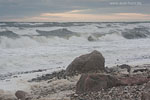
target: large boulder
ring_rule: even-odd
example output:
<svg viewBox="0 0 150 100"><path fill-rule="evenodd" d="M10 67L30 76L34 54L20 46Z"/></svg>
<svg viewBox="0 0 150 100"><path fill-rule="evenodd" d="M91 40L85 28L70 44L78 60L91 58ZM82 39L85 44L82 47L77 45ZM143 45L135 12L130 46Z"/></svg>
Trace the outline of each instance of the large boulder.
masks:
<svg viewBox="0 0 150 100"><path fill-rule="evenodd" d="M105 60L102 54L98 51L94 50L94 51L88 54L82 55L74 59L72 63L67 67L66 71L66 75L72 75L84 73L95 72L105 72L105 66L104 68L105 63Z"/></svg>
<svg viewBox="0 0 150 100"><path fill-rule="evenodd" d="M76 85L76 93L82 93L87 92L98 91L102 89L113 88L111 87L122 86L126 86L137 85L141 85L150 81L150 78L142 76L135 76L127 77L115 76L107 74L91 73L87 74L82 74L79 80ZM148 87L150 86L148 84L147 87L149 89Z"/></svg>
<svg viewBox="0 0 150 100"><path fill-rule="evenodd" d="M77 94L87 92L98 91L102 89L105 89L113 87L122 85L120 81L115 77L111 75L105 74L98 74L95 73L91 74L83 74L80 78L76 85L76 93L79 93Z"/></svg>

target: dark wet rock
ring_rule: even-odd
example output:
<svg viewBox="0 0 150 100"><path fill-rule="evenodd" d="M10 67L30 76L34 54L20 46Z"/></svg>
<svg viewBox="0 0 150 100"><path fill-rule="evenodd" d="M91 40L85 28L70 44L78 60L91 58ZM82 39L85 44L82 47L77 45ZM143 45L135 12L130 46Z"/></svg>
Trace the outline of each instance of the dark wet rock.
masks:
<svg viewBox="0 0 150 100"><path fill-rule="evenodd" d="M11 75L15 75L13 73L9 73L7 74L0 74L0 80L4 80L9 79L13 76Z"/></svg>
<svg viewBox="0 0 150 100"><path fill-rule="evenodd" d="M13 78L17 78L19 77L15 75L14 77L13 75Z"/></svg>
<svg viewBox="0 0 150 100"><path fill-rule="evenodd" d="M97 39L96 38L92 36L88 36L88 41L96 41Z"/></svg>
<svg viewBox="0 0 150 100"><path fill-rule="evenodd" d="M31 96L26 92L21 90L17 90L19 91L16 91L15 96L20 100L31 100Z"/></svg>
<svg viewBox="0 0 150 100"><path fill-rule="evenodd" d="M143 91L141 98L141 100L150 100L150 93L144 92Z"/></svg>
<svg viewBox="0 0 150 100"><path fill-rule="evenodd" d="M149 70L146 68L143 69L136 69L132 72L134 73L141 72L145 72Z"/></svg>
<svg viewBox="0 0 150 100"><path fill-rule="evenodd" d="M127 73L128 71L130 74L131 69L131 66L124 64L122 65L120 65L119 68L123 69L127 69Z"/></svg>
<svg viewBox="0 0 150 100"><path fill-rule="evenodd" d="M78 82L77 81L76 89L76 93L79 93L77 94L81 93L95 91L100 91L101 89L105 89L113 87L122 85L120 81L115 77L111 75L105 74L83 74L80 78Z"/></svg>
<svg viewBox="0 0 150 100"><path fill-rule="evenodd" d="M37 69L39 70L35 70L22 72L19 74L26 74L39 72L47 71L47 69Z"/></svg>
<svg viewBox="0 0 150 100"><path fill-rule="evenodd" d="M62 71L54 72L51 74L47 74L40 76L36 78L34 78L31 80L28 81L31 82L36 82L45 81L49 80L50 82L50 79L56 78L59 79L65 78L64 79L66 78L65 71L66 70L60 70Z"/></svg>
<svg viewBox="0 0 150 100"><path fill-rule="evenodd" d="M46 71L49 69L38 69L36 70L29 71L21 72L10 73L4 74L0 74L0 80L7 80L13 78L18 78L19 76L20 75L25 74L36 73Z"/></svg>
<svg viewBox="0 0 150 100"><path fill-rule="evenodd" d="M66 71L66 75L73 75L82 73L97 72L104 72L106 71L104 65L105 67L105 60L102 54L98 51L94 50L94 51L88 54L82 55L74 59L71 64L67 67Z"/></svg>

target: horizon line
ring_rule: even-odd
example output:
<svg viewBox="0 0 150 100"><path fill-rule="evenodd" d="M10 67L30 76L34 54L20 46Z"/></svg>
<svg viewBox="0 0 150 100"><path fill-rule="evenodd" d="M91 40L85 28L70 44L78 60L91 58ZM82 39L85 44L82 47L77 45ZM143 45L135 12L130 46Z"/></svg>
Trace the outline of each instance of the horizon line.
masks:
<svg viewBox="0 0 150 100"><path fill-rule="evenodd" d="M82 22L87 23L116 23L114 22L118 23L127 22L125 23L131 22L135 23L142 22L150 22L150 20L148 21L50 21L52 22L48 21L47 22L45 21L0 21L0 23L14 23L12 22L17 23L15 22L22 23L84 23Z"/></svg>

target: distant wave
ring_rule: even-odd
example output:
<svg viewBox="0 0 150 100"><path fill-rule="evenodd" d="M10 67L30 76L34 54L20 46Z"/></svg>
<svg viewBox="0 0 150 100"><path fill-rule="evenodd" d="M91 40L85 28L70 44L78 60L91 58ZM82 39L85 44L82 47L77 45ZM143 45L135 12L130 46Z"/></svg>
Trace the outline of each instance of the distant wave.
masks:
<svg viewBox="0 0 150 100"><path fill-rule="evenodd" d="M34 46L38 46L40 44L38 42L33 39L32 39L28 37L22 37L15 39L10 38L6 37L0 37L0 48L22 48Z"/></svg>
<svg viewBox="0 0 150 100"><path fill-rule="evenodd" d="M86 24L84 23L67 22L65 23L53 22L28 22L30 23L22 22L23 23L17 22L6 22L1 24L0 23L0 27L7 27L5 26L10 27L24 27L28 28L39 27L61 27L59 26L63 27L76 26L83 26Z"/></svg>
<svg viewBox="0 0 150 100"><path fill-rule="evenodd" d="M78 23L55 23L57 22L52 23L48 22L49 23L22 23L13 22L9 23L0 23L0 47L8 48L19 47L35 46L42 45L48 45L60 43L84 43L104 41L120 41L130 39L138 39L149 38L150 36L150 26L149 28L150 23L82 23L84 22ZM57 27L52 27L55 26Z"/></svg>
<svg viewBox="0 0 150 100"><path fill-rule="evenodd" d="M78 34L74 32L70 31L65 28L61 29L59 29L51 31L46 31L36 30L37 33L39 33L39 36L52 36L63 37L67 37L68 38L72 36L78 36Z"/></svg>
<svg viewBox="0 0 150 100"><path fill-rule="evenodd" d="M134 39L145 38L150 36L150 33L147 29L143 28L135 28L133 29L126 29L123 33L122 31L122 36L126 38L127 39Z"/></svg>
<svg viewBox="0 0 150 100"><path fill-rule="evenodd" d="M11 31L7 30L6 31L2 31L0 32L0 36L4 36L10 38L20 38L18 37L20 36L15 33Z"/></svg>

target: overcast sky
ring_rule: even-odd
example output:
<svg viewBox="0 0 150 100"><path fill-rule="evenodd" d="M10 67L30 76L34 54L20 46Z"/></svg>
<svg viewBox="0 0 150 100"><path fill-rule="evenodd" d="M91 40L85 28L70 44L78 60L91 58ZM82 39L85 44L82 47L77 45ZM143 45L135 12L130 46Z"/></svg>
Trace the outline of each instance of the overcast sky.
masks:
<svg viewBox="0 0 150 100"><path fill-rule="evenodd" d="M29 21L53 22L66 21L64 22L71 21L84 21L89 22L94 21L98 22L115 21L150 21L150 0L0 0L0 21L20 21L31 22Z"/></svg>

